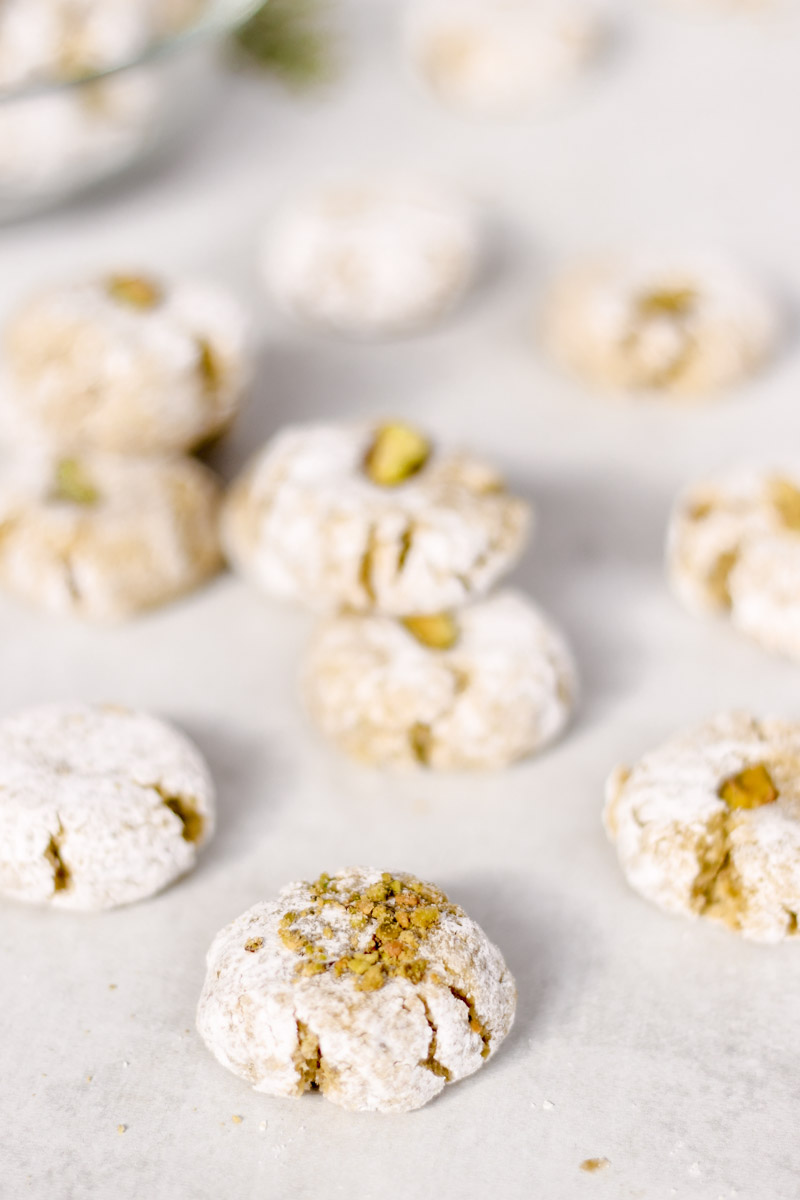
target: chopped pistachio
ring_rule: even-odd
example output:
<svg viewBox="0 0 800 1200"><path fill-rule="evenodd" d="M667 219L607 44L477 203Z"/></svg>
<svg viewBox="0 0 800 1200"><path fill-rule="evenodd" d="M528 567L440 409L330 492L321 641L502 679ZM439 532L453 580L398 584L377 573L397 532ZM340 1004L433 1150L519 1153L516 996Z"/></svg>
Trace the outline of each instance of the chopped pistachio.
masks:
<svg viewBox="0 0 800 1200"><path fill-rule="evenodd" d="M350 956L346 961L347 969L354 974L359 975L365 974L371 966L377 963L379 957L377 952L370 952L372 953L357 954Z"/></svg>
<svg viewBox="0 0 800 1200"><path fill-rule="evenodd" d="M375 990L381 989L385 981L385 976L382 967L377 964L369 967L356 984L357 989L362 991Z"/></svg>
<svg viewBox="0 0 800 1200"><path fill-rule="evenodd" d="M451 614L447 613L411 616L403 619L402 623L409 632L422 644L432 649L441 650L447 650L453 647L459 639L460 633L457 622Z"/></svg>
<svg viewBox="0 0 800 1200"><path fill-rule="evenodd" d="M410 916L411 923L414 927L426 929L429 928L438 921L439 915L439 910L435 905L421 907L411 911Z"/></svg>
<svg viewBox="0 0 800 1200"><path fill-rule="evenodd" d="M388 898L387 894L389 890L386 884L381 881L372 885L364 891L364 895L368 901L377 903L385 900Z"/></svg>
<svg viewBox="0 0 800 1200"><path fill-rule="evenodd" d="M686 316L696 301L696 293L691 287L677 288L655 290L642 296L638 302L638 308L641 315L645 317L668 315L679 317Z"/></svg>
<svg viewBox="0 0 800 1200"><path fill-rule="evenodd" d="M109 278L107 285L109 293L113 299L122 304L142 310L149 310L157 307L163 301L163 292L159 284L153 280L145 277L116 274Z"/></svg>
<svg viewBox="0 0 800 1200"><path fill-rule="evenodd" d="M347 973L354 976L358 990L379 990L390 977L404 977L416 983L421 982L427 971L427 960L418 957L421 942L427 937L427 932L439 919L440 907L449 904L444 894L416 880L403 881L385 872L378 881L361 892L339 894L335 881L326 876L311 886L313 905L298 912L287 912L281 917L278 934L287 947L305 956L308 961L298 963L295 968L298 974L315 975L331 969L337 977ZM292 924L299 919L318 915L324 903L333 904L346 913L355 932L351 937L351 953L331 962L323 945L315 945ZM333 936L333 927L325 925L320 936L326 940ZM365 946L357 931L371 930L370 939ZM328 895L320 895L323 885Z"/></svg>
<svg viewBox="0 0 800 1200"><path fill-rule="evenodd" d="M726 780L719 789L719 795L731 809L754 809L776 802L779 794L765 764L761 763L746 769Z"/></svg>
<svg viewBox="0 0 800 1200"><path fill-rule="evenodd" d="M55 476L55 482L52 494L52 498L57 501L90 507L96 505L100 499L100 493L92 482L79 460L74 458L67 458L59 461L56 467Z"/></svg>
<svg viewBox="0 0 800 1200"><path fill-rule="evenodd" d="M308 977L323 973L327 970L327 963L318 961L314 961L301 964L300 974L304 976Z"/></svg>
<svg viewBox="0 0 800 1200"><path fill-rule="evenodd" d="M393 488L403 483L423 468L431 455L431 445L423 435L411 427L400 423L385 425L379 429L365 458L365 469L368 476L376 485Z"/></svg>

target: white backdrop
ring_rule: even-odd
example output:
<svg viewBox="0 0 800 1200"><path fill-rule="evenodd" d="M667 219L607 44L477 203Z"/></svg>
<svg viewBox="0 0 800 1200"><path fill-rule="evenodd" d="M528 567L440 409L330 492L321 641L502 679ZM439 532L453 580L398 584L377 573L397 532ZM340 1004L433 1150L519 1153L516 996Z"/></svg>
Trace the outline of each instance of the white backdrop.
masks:
<svg viewBox="0 0 800 1200"><path fill-rule="evenodd" d="M94 918L0 906L0 1196L54 1200L224 1200L326 1198L420 1200L627 1198L797 1200L800 949L751 947L726 932L665 917L628 891L599 824L602 788L608 769L721 706L800 715L799 667L767 656L723 625L703 624L680 611L666 590L660 566L664 524L674 490L693 474L753 452L785 454L800 433L800 347L791 340L772 369L735 397L698 409L613 405L562 379L534 350L529 315L550 265L579 250L654 242L725 247L764 273L793 305L800 290L798 123L800 40L797 23L694 18L650 0L619 4L619 35L603 66L567 104L536 121L505 125L466 123L438 108L408 79L391 35L392 3L352 3L351 69L329 95L296 100L257 78L233 80L205 130L169 164L59 213L0 231L0 310L43 281L112 265L215 272L254 305L265 346L253 405L216 461L229 474L264 436L289 420L371 413L404 415L496 459L539 508L539 534L517 575L572 636L583 677L583 704L571 733L547 756L496 776L390 778L348 765L319 743L296 702L295 677L308 619L268 604L229 576L181 604L119 630L97 631L49 621L10 602L0 602L0 712L54 698L108 699L153 709L184 724L208 756L220 788L220 833L193 876L152 902ZM192 1029L206 947L217 928L286 881L356 861L412 871L442 884L499 942L520 985L517 1027L488 1068L411 1116L348 1115L314 1095L293 1103L260 1097L215 1064ZM350 346L299 332L277 318L259 292L253 247L264 212L291 187L328 168L391 165L436 169L488 205L496 246L482 286L463 312L431 337L379 347ZM611 1160L605 1172L587 1176L578 1163L593 1155Z"/></svg>

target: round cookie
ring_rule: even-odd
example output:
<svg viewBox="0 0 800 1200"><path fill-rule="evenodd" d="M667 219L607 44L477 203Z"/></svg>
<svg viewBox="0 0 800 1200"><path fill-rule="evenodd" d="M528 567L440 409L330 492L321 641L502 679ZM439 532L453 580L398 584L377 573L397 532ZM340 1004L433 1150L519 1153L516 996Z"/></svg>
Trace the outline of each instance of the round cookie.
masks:
<svg viewBox="0 0 800 1200"><path fill-rule="evenodd" d="M25 192L41 200L83 183L90 176L95 180L106 177L128 162L152 140L160 97L159 85L146 68L111 75L83 86L36 93L28 98L0 105L0 188L4 205L14 196Z"/></svg>
<svg viewBox="0 0 800 1200"><path fill-rule="evenodd" d="M12 88L31 81L78 78L135 60L156 39L175 32L197 18L207 4L207 0L2 0L0 7L0 87Z"/></svg>
<svg viewBox="0 0 800 1200"><path fill-rule="evenodd" d="M49 453L21 458L0 475L0 588L49 612L74 615L90 621L114 621L166 602L197 587L221 567L218 527L219 486L213 474L198 461L184 457L141 458L95 452L62 459Z"/></svg>
<svg viewBox="0 0 800 1200"><path fill-rule="evenodd" d="M430 613L452 608L484 593L519 559L529 527L529 506L508 494L498 474L484 463L461 454L437 450L420 432L401 424L292 426L267 444L231 489L223 510L222 539L232 564L268 595L299 601L317 611L379 611L394 615Z"/></svg>
<svg viewBox="0 0 800 1200"><path fill-rule="evenodd" d="M659 393L677 397L701 397L741 382L765 360L776 341L777 317L769 300L732 266L714 260L678 260L653 255L627 258L589 260L564 273L551 290L543 314L542 335L546 347L560 363L592 385L615 392Z"/></svg>
<svg viewBox="0 0 800 1200"><path fill-rule="evenodd" d="M476 273L480 239L476 220L466 203L426 181L378 178L327 185L296 199L275 216L266 234L262 258L266 284L280 307L287 313L340 334L364 338L378 338L411 331L435 322L456 304Z"/></svg>
<svg viewBox="0 0 800 1200"><path fill-rule="evenodd" d="M699 613L726 614L737 628L771 650L800 660L800 467L769 470L753 468L734 469L691 486L679 499L671 516L667 547L668 574L675 594L689 610Z"/></svg>
<svg viewBox="0 0 800 1200"><path fill-rule="evenodd" d="M168 283L142 275L111 274L106 277L52 288L27 303L7 324L4 341L9 376L8 421L17 420L20 432L30 429L57 443L128 453L148 453L189 449L217 435L231 423L241 402L249 371L245 319L235 300L218 286L191 282Z"/></svg>
<svg viewBox="0 0 800 1200"><path fill-rule="evenodd" d="M706 916L756 941L775 942L797 935L800 906L800 723L773 719L759 720L741 712L720 715L648 754L633 768L618 767L608 780L604 821L610 839L615 843L624 874L633 888L663 909L690 917Z"/></svg>
<svg viewBox="0 0 800 1200"><path fill-rule="evenodd" d="M194 745L169 725L149 715L113 706L62 704L34 708L0 721L0 893L13 899L79 911L96 911L134 902L155 894L194 866L198 850L212 835L214 826L214 789L206 765Z"/></svg>
<svg viewBox="0 0 800 1200"><path fill-rule="evenodd" d="M436 769L499 769L540 749L562 732L571 712L577 687L572 657L561 634L528 599L513 592L503 592L449 614L408 618L401 622L388 617L347 614L332 618L315 635L304 671L304 690L309 710L323 732L351 757L380 766L422 765Z"/></svg>
<svg viewBox="0 0 800 1200"><path fill-rule="evenodd" d="M298 1096L314 1088L348 1111L406 1112L424 1106L448 1085L474 1073L496 1050L512 1026L516 1001L515 985L500 953L473 921L437 888L406 875L352 867L312 883L293 883L282 890L276 901L259 903L218 934L207 955L207 975L197 1014L197 1029L219 1062L261 1092L276 1096Z"/></svg>
<svg viewBox="0 0 800 1200"><path fill-rule="evenodd" d="M420 77L446 105L469 116L505 116L543 104L577 78L599 45L601 34L598 18L587 5L573 0L415 0L408 13L406 36L409 57Z"/></svg>

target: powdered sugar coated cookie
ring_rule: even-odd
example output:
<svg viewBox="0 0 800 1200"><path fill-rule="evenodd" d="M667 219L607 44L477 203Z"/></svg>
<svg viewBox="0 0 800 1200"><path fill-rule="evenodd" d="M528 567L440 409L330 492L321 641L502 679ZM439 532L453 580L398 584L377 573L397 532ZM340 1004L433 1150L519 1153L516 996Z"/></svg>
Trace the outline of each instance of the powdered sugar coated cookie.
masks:
<svg viewBox="0 0 800 1200"><path fill-rule="evenodd" d="M270 290L284 311L339 333L366 338L403 333L436 321L460 299L476 271L479 254L479 232L476 218L466 204L437 185L423 180L378 178L327 185L287 204L274 218L267 231L263 254L264 273Z"/></svg>
<svg viewBox="0 0 800 1200"><path fill-rule="evenodd" d="M797 935L800 906L800 723L780 720L758 720L744 713L723 714L651 751L633 769L619 767L608 781L604 820L609 836L616 846L623 872L633 888L665 910L693 918L703 916L722 923L755 941L776 942Z"/></svg>
<svg viewBox="0 0 800 1200"><path fill-rule="evenodd" d="M0 473L0 585L12 594L54 614L72 615L91 621L115 621L166 602L200 585L222 566L217 527L219 487L213 474L197 460L180 457L145 458L89 452L77 456L38 452L16 456Z"/></svg>
<svg viewBox="0 0 800 1200"><path fill-rule="evenodd" d="M214 790L207 768L196 748L173 728L152 716L115 707L68 704L34 708L0 721L0 894L19 900L73 910L94 911L134 902L156 893L194 866L199 847L212 836L214 825Z"/></svg>
<svg viewBox="0 0 800 1200"><path fill-rule="evenodd" d="M218 934L207 955L207 977L198 1008L198 1029L216 1059L259 1091L276 1096L298 1096L314 1088L343 1108L358 1111L404 1112L421 1107L451 1083L475 1072L495 1052L512 1026L516 1000L515 985L500 953L475 923L437 888L406 874L352 867L312 883L294 883L283 889L276 901L259 903Z"/></svg>
<svg viewBox="0 0 800 1200"><path fill-rule="evenodd" d="M593 385L613 391L666 394L679 397L701 397L741 382L765 360L776 341L778 320L772 304L759 289L730 264L708 258L681 259L655 255L589 260L564 273L554 286L545 307L542 331L545 344L558 361Z"/></svg>
<svg viewBox="0 0 800 1200"><path fill-rule="evenodd" d="M365 425L321 425L288 428L267 445L231 489L223 514L223 540L232 564L269 595L298 601L321 612L343 608L403 615L450 609L484 593L518 560L530 525L528 505L507 493L497 472L477 459L436 448L421 432L403 424Z"/></svg>
<svg viewBox="0 0 800 1200"><path fill-rule="evenodd" d="M748 468L733 469L691 486L677 501L669 526L667 555L669 576L676 595L693 612L726 614L735 626L770 650L800 659L800 467Z"/></svg>
<svg viewBox="0 0 800 1200"><path fill-rule="evenodd" d="M445 104L462 113L480 116L511 115L545 103L578 76L598 47L602 34L602 24L595 9L577 0L414 0L407 18L406 39L409 56L421 78Z"/></svg>
<svg viewBox="0 0 800 1200"><path fill-rule="evenodd" d="M529 600L513 592L503 592L449 614L410 618L404 622L381 616L341 615L324 624L314 638L304 673L304 689L309 709L322 731L352 757L377 765L405 766L414 764L447 769L498 769L542 748L563 730L572 709L577 687L572 657L561 634Z"/></svg>
<svg viewBox="0 0 800 1200"><path fill-rule="evenodd" d="M30 300L10 321L4 334L10 387L6 402L22 436L28 429L59 443L129 453L147 453L188 449L225 430L237 412L249 374L246 320L234 298L218 286L191 282L168 283L146 275L120 273L51 289Z"/></svg>

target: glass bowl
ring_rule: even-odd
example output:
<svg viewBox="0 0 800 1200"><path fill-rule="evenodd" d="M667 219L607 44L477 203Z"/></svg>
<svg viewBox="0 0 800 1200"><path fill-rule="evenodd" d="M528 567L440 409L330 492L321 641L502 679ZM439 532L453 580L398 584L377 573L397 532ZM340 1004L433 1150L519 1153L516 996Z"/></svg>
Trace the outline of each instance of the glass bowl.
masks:
<svg viewBox="0 0 800 1200"><path fill-rule="evenodd" d="M114 176L152 152L178 131L207 96L214 74L213 57L223 39L261 7L263 0L211 0L201 19L176 34L152 43L134 59L115 63L113 67L68 81L38 81L12 89L0 89L0 222L17 219L60 202Z"/></svg>

